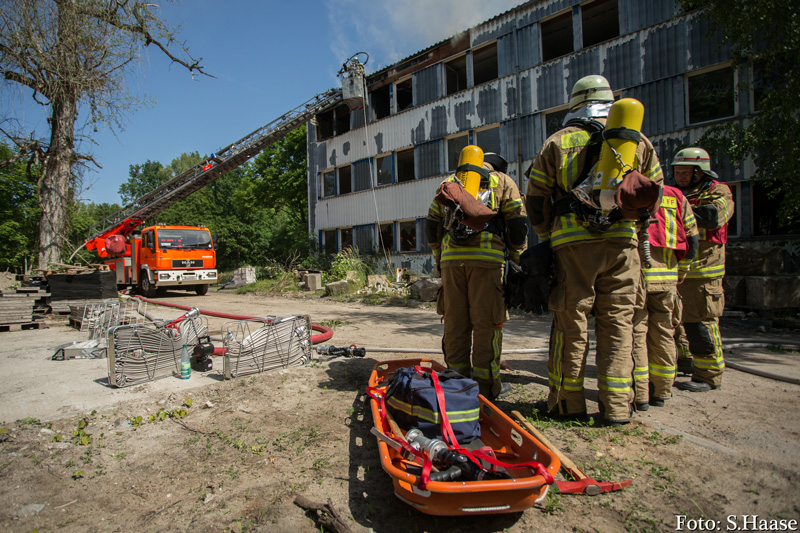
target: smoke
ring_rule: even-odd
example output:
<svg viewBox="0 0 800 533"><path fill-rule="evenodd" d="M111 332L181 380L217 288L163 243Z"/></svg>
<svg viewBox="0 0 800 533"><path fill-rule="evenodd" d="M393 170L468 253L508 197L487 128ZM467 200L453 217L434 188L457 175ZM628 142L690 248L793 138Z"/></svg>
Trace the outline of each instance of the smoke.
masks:
<svg viewBox="0 0 800 533"><path fill-rule="evenodd" d="M491 1L467 0L325 0L332 36L331 49L335 56L343 61L355 53L362 51L369 53L370 59L367 70L373 72L491 18L521 4L523 0L497 0Z"/></svg>

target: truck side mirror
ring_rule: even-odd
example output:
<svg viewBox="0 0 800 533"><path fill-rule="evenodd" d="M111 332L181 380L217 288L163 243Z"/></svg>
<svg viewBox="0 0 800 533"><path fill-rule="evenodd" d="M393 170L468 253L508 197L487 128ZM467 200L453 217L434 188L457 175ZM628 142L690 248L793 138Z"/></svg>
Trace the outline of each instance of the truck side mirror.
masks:
<svg viewBox="0 0 800 533"><path fill-rule="evenodd" d="M218 235L215 233L214 233L210 236L212 236L213 248L214 249L216 250L218 246L217 243Z"/></svg>

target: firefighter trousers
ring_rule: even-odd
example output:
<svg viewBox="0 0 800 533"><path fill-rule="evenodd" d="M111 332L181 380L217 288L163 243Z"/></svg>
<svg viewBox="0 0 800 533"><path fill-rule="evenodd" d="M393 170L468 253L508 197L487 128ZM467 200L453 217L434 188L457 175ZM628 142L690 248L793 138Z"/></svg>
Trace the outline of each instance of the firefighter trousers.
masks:
<svg viewBox="0 0 800 533"><path fill-rule="evenodd" d="M442 291L439 296L438 312L444 316L444 330L442 346L447 366L463 375L474 379L479 385L480 393L490 399L501 392L500 370L499 365L502 348L502 327L507 318L503 288L503 264L488 267L467 265L456 261L441 262Z"/></svg>
<svg viewBox="0 0 800 533"><path fill-rule="evenodd" d="M633 343L635 403L649 402L649 391L651 387L655 398L664 399L671 398L673 385L676 374L676 348L674 340L675 326L673 319L676 290L674 286L670 290L647 293L643 307L635 309L633 321L634 335Z"/></svg>
<svg viewBox="0 0 800 533"><path fill-rule="evenodd" d="M640 278L640 260L635 243L625 239L601 239L558 246L554 252L558 280L551 293L549 304L554 313L548 362L549 384L548 409L563 414L585 413L584 380L588 342L587 323L589 314L595 314L596 358L599 398L608 421L629 421L631 410L633 361L632 357L633 315Z"/></svg>
<svg viewBox="0 0 800 533"><path fill-rule="evenodd" d="M681 341L689 349L693 362L692 380L705 382L715 387L721 387L724 362L718 317L722 315L724 307L724 293L722 287L722 277L710 279L687 279L678 287L683 305L682 325L685 335Z"/></svg>

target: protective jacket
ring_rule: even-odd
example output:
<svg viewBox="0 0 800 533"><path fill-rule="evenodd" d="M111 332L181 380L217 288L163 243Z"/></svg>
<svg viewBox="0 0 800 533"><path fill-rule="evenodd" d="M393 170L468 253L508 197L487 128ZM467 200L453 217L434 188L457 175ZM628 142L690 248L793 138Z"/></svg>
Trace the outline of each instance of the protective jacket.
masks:
<svg viewBox="0 0 800 533"><path fill-rule="evenodd" d="M724 250L727 239L727 231L728 223L734 212L734 203L730 187L726 184L715 180L707 180L690 189L683 191L689 202L697 211L700 244L697 257L689 266L687 278L692 279L711 279L725 276L725 255ZM710 214L710 218L706 217L700 220L700 213Z"/></svg>
<svg viewBox="0 0 800 533"><path fill-rule="evenodd" d="M642 273L646 283L648 292L666 290L668 286L676 284L678 280L679 260L683 258L688 248L687 237L699 235L694 215L687 200L678 188L665 185L661 204L656 214L656 220L648 226L648 232L651 254L651 267L642 266ZM685 263L684 270L688 269L688 262Z"/></svg>
<svg viewBox="0 0 800 533"><path fill-rule="evenodd" d="M585 164L594 165L597 161L588 161L591 133L579 126L567 126L546 140L536 159L525 174L529 178L527 191L529 216L534 229L542 241L550 241L552 249L570 243L608 238L617 238L637 242L636 221L624 219L616 222L606 231L600 234L589 232L588 225L572 213L553 216L551 207L553 202L569 194L582 174ZM643 134L637 148L633 167L648 178L662 185L663 174L652 144Z"/></svg>
<svg viewBox="0 0 800 533"><path fill-rule="evenodd" d="M428 240L437 263L460 261L466 265L485 266L499 266L504 264L507 256L509 260L519 264L519 258L526 245L527 228L525 221L527 214L518 188L510 177L500 172L492 171L489 176L489 183L481 184L481 195L486 198L486 206L497 212L497 216L488 223L485 229L463 236L445 228L446 209L434 200L430 206L427 217ZM446 178L445 182L458 181L455 175ZM437 194L442 190L440 184Z"/></svg>

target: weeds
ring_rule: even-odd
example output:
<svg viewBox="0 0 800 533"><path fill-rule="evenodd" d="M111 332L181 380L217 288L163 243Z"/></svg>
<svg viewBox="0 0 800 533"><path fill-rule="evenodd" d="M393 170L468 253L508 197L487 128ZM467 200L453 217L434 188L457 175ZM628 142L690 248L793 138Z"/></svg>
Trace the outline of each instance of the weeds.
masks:
<svg viewBox="0 0 800 533"><path fill-rule="evenodd" d="M563 505L560 494L556 489L555 491L552 487L548 491L546 499L544 504L542 507L542 512L546 514L551 514L562 513L564 510Z"/></svg>

